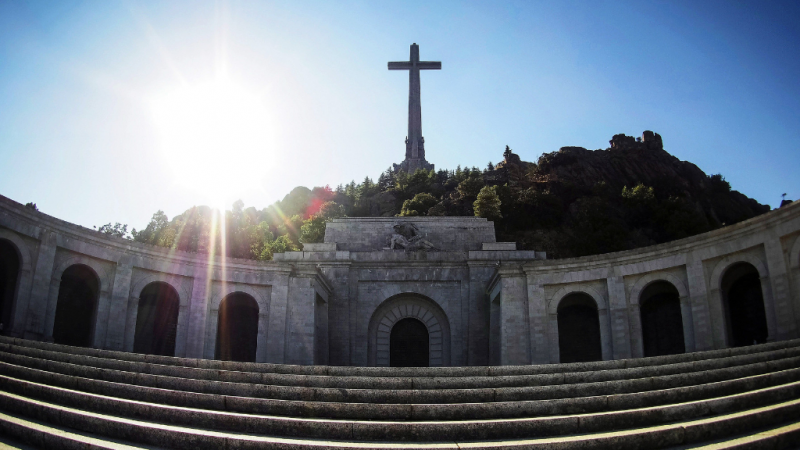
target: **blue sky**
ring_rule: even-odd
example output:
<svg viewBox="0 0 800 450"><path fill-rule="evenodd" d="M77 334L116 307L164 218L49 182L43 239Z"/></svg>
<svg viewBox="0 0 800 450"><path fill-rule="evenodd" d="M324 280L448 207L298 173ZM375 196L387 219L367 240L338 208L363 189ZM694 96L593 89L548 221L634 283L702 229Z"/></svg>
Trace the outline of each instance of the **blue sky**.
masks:
<svg viewBox="0 0 800 450"><path fill-rule="evenodd" d="M638 135L646 128L661 133L667 151L709 173L722 173L735 189L775 208L784 192L792 199L800 198L800 83L800 2L691 1L405 2L108 1L27 2L4 0L0 6L0 194L23 203L33 200L44 213L89 227L119 221L140 229L159 208L171 217L196 204L228 205L240 197L248 206L265 207L298 186L332 185L373 177L403 158L407 121L407 73L387 70L386 62L407 60L410 43L419 43L422 60L442 60L442 70L422 73L422 110L427 159L441 169L499 162L506 144L528 161L566 145L605 149L612 134ZM186 98L211 99L197 105ZM228 128L210 130L222 121Z"/></svg>

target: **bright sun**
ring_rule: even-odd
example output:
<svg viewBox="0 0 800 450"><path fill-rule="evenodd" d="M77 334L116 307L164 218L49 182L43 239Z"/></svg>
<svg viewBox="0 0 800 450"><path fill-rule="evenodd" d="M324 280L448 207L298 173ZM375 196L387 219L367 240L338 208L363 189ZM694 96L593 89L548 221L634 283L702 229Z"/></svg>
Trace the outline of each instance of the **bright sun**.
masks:
<svg viewBox="0 0 800 450"><path fill-rule="evenodd" d="M276 164L270 127L271 119L269 112L259 97L232 83L218 80L213 82L184 87L154 100L152 104L153 115L159 132L162 155L173 172L176 182L202 193L213 203L228 201L245 191L259 188L266 172Z"/></svg>

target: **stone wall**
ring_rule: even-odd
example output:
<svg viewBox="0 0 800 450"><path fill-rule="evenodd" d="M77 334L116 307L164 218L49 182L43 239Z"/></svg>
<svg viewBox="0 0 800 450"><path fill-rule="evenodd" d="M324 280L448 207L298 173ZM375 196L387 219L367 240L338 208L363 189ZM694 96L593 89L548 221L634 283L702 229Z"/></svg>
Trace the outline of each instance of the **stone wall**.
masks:
<svg viewBox="0 0 800 450"><path fill-rule="evenodd" d="M460 217L428 218L340 218L327 225L325 243L308 245L305 251L278 254L275 261L225 260L160 248L111 237L59 220L0 196L0 238L12 245L20 262L10 324L4 324L4 333L31 339L51 340L62 272L77 263L89 267L98 279L100 289L92 333L92 347L132 351L140 293L149 283L164 282L176 289L179 301L175 356L214 358L220 304L231 292L243 292L254 299L259 308L256 361L293 364L388 365L386 344L393 323L402 318L415 317L429 328L431 365L537 364L559 362L558 303L570 294L583 293L594 303L598 316L603 359L643 357L640 297L650 284L661 280L674 286L679 296L686 352L722 348L731 345L722 281L729 267L745 262L755 268L760 280L770 341L797 338L800 319L800 205L795 203L739 224L671 243L619 253L563 260L548 260L539 252L515 250L513 243L495 243L493 224L483 219ZM396 220L415 223L422 236L437 248L431 251L390 250L386 248Z"/></svg>

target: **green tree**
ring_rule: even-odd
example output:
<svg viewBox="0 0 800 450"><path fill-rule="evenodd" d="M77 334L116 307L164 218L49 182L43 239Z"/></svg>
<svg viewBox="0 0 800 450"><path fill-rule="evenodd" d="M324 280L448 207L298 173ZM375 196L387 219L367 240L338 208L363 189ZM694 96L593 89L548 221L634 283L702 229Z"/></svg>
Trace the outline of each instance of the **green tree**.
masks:
<svg viewBox="0 0 800 450"><path fill-rule="evenodd" d="M400 214L400 216L417 216L426 215L429 209L438 203L438 199L427 193L420 193L415 195L412 199L404 201Z"/></svg>
<svg viewBox="0 0 800 450"><path fill-rule="evenodd" d="M162 210L158 210L152 217L145 229L138 231L134 228L131 232L134 241L155 245L162 245L159 243L161 235L170 225L168 217Z"/></svg>
<svg viewBox="0 0 800 450"><path fill-rule="evenodd" d="M323 204L317 214L304 221L300 230L300 243L314 243L323 242L324 238L326 223L333 219L345 216L345 212L343 206L331 201Z"/></svg>
<svg viewBox="0 0 800 450"><path fill-rule="evenodd" d="M113 225L109 223L102 226L97 230L101 233L112 236L121 238L130 239L127 229L128 225L127 224L123 225L118 222Z"/></svg>
<svg viewBox="0 0 800 450"><path fill-rule="evenodd" d="M502 218L501 209L501 201L496 186L483 186L477 195L477 198L473 204L475 217L483 217L492 220L496 220Z"/></svg>
<svg viewBox="0 0 800 450"><path fill-rule="evenodd" d="M476 198L484 187L484 180L480 177L468 177L462 181L458 184L457 189L461 199L468 200L468 201Z"/></svg>

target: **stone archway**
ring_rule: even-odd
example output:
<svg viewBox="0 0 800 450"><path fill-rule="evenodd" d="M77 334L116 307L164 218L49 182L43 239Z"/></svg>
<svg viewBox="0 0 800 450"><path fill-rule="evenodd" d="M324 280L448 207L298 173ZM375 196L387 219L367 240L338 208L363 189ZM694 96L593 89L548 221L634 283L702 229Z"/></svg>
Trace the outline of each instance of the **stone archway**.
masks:
<svg viewBox="0 0 800 450"><path fill-rule="evenodd" d="M168 356L175 356L175 348L178 320L179 302L179 296L175 288L167 283L158 281L148 284L141 292L138 303L134 338L133 351L137 353L152 354Z"/></svg>
<svg viewBox="0 0 800 450"><path fill-rule="evenodd" d="M563 363L599 361L603 359L602 353L601 332L599 315L597 305L590 295L581 292L569 294L560 300L557 309L559 353L559 361Z"/></svg>
<svg viewBox="0 0 800 450"><path fill-rule="evenodd" d="M251 295L241 292L234 292L225 297L220 304L218 317L217 334L215 353L215 359L245 362L256 362L258 338L259 307L256 301Z"/></svg>
<svg viewBox="0 0 800 450"><path fill-rule="evenodd" d="M424 325L428 333L429 342L428 353L429 357L427 366L442 366L450 364L450 329L449 322L445 313L434 301L420 295L412 294L402 294L384 301L375 311L369 323L368 360L370 366L390 366L391 338L392 331L396 324L402 320L408 318L415 319Z"/></svg>
<svg viewBox="0 0 800 450"><path fill-rule="evenodd" d="M22 262L16 246L10 241L5 239L0 239L0 325L0 334L7 334L12 330L16 299L16 295L18 288Z"/></svg>
<svg viewBox="0 0 800 450"><path fill-rule="evenodd" d="M729 267L725 272L721 281L721 288L723 296L728 340L728 345L736 347L768 342L768 330L764 298L758 270L748 262L740 262Z"/></svg>
<svg viewBox="0 0 800 450"><path fill-rule="evenodd" d="M673 284L666 281L656 281L646 286L639 298L641 320L643 351L645 357L685 353L686 349L680 295L678 290Z"/></svg>
<svg viewBox="0 0 800 450"><path fill-rule="evenodd" d="M53 339L55 343L77 346L90 347L93 341L98 302L100 290L100 280L95 271L88 266L81 264L76 264L69 267L63 272L59 286L53 329Z"/></svg>

